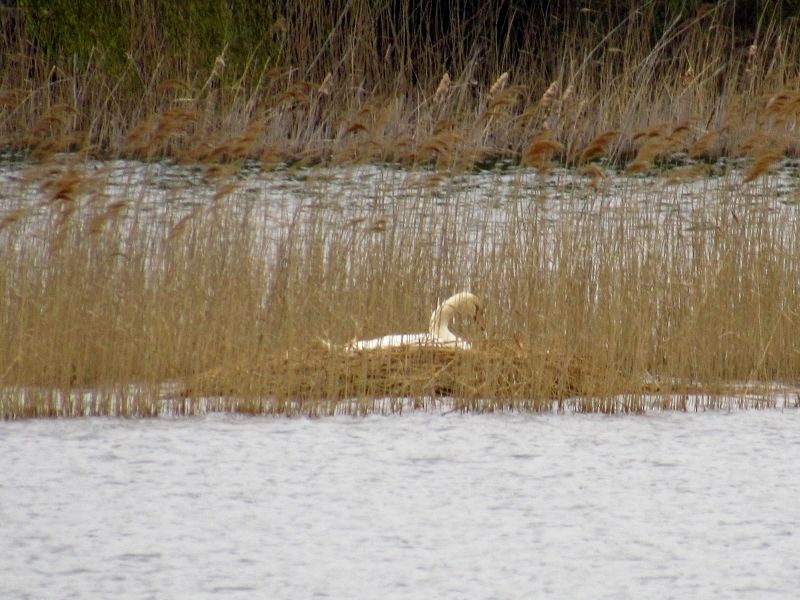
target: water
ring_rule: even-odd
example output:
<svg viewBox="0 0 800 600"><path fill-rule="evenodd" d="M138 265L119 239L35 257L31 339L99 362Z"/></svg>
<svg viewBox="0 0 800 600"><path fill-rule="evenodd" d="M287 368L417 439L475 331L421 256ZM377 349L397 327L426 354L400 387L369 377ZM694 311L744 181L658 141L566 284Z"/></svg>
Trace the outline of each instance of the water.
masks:
<svg viewBox="0 0 800 600"><path fill-rule="evenodd" d="M499 165L497 169L453 175L424 169L409 170L387 165L362 165L335 168L315 167L293 168L262 172L257 163L247 164L233 178L206 180L200 167L174 164L170 161L147 163L123 160L75 162L66 155L60 168L44 167L0 160L0 218L18 208L27 207L32 215L47 215L52 198L43 183L71 170L79 173L84 183L73 195L82 204L96 202L98 198L128 203L123 214L159 221L166 215L183 216L221 200L246 207L264 222L289 223L298 208L330 211L345 220L380 214L397 218L403 207L413 205L421 198L435 198L444 206L458 198L473 207L477 220L503 223L518 202L533 203L555 223L563 215L592 213L600 215L611 209L647 206L654 214L679 214L687 229L695 227L706 218L709 208L722 202L737 210L765 209L796 217L800 200L797 182L800 160L784 159L769 177L759 181L769 181L768 195L762 185L741 184L747 161L722 159L706 176L671 185L668 168L659 176L625 176L608 167L608 177L600 184L576 169L554 168L545 175L538 175L535 169Z"/></svg>
<svg viewBox="0 0 800 600"><path fill-rule="evenodd" d="M800 411L783 410L651 414L640 416L413 413L399 417L335 418L316 420L209 415L203 418L140 420L104 419L46 420L0 423L0 598L503 598L795 598L800 582Z"/></svg>

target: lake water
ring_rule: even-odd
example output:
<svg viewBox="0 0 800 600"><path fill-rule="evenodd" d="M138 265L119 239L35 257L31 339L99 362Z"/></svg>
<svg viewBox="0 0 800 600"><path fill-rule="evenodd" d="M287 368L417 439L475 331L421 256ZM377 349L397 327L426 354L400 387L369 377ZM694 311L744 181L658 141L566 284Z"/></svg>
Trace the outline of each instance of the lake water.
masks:
<svg viewBox="0 0 800 600"><path fill-rule="evenodd" d="M335 168L307 167L261 172L257 163L246 165L231 179L207 180L198 166L177 165L169 161L145 164L136 161L76 162L65 156L61 166L0 161L0 218L24 206L32 216L50 213L51 193L44 183L71 172L79 173L85 185L75 196L81 206L102 199L127 202L124 214L157 221L168 215L181 216L221 200L247 208L258 222L277 226L291 222L299 208L327 211L343 220L381 215L389 218L398 217L409 207L417 208L421 198L435 199L436 210L447 211L455 200L472 208L475 223L491 222L504 223L520 201L534 203L553 224L566 214L603 214L610 210L637 207L638 212L677 216L691 229L704 221L710 208L723 203L738 211L764 208L796 217L800 203L797 181L800 160L784 159L768 179L768 195L763 186L741 184L747 161L723 160L709 170L708 176L694 177L678 184L671 182L669 169L657 177L622 176L611 169L601 184L573 169L555 168L542 176L534 169L502 164L491 170L456 174L441 173L427 169L410 170L387 166L363 165Z"/></svg>
<svg viewBox="0 0 800 600"><path fill-rule="evenodd" d="M800 580L800 411L786 409L688 413L656 412L638 416L415 413L392 417L296 419L210 415L200 418L139 420L91 418L0 423L0 598L160 598L632 598L797 598Z"/></svg>

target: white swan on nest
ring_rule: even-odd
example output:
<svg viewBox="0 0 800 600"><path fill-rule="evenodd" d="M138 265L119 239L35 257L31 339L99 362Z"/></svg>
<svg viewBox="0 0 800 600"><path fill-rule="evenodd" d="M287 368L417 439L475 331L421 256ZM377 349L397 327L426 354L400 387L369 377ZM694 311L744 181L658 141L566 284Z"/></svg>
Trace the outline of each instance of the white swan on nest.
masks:
<svg viewBox="0 0 800 600"><path fill-rule="evenodd" d="M347 347L348 351L391 348L407 346L424 346L451 347L465 349L472 348L469 342L457 336L449 330L449 325L454 315L458 314L474 320L481 330L485 332L485 324L482 304L478 298L469 292L462 292L449 298L436 309L431 316L428 333L408 334L395 334L368 340L355 340L349 343Z"/></svg>

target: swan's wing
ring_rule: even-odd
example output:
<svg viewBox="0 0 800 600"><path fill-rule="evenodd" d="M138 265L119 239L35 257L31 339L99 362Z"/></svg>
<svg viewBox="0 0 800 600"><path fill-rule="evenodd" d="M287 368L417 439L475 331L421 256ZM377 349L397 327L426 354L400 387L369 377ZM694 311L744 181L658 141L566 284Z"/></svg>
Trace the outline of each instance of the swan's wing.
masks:
<svg viewBox="0 0 800 600"><path fill-rule="evenodd" d="M467 349L471 348L470 343L465 340L452 336L456 339L447 340L428 334L419 333L421 334L400 334L388 335L381 338L354 341L348 347L349 350L363 350L384 349L410 346L445 347Z"/></svg>
<svg viewBox="0 0 800 600"><path fill-rule="evenodd" d="M428 345L435 342L428 334L394 334L379 338L367 340L358 340L351 343L348 347L352 350L364 350L390 348L414 345Z"/></svg>

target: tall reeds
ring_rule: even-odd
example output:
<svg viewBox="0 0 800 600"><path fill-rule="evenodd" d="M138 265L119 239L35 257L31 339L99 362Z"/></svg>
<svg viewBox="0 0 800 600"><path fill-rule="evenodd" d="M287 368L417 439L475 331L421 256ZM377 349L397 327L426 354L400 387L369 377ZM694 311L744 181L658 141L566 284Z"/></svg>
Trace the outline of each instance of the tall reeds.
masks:
<svg viewBox="0 0 800 600"><path fill-rule="evenodd" d="M545 408L573 397L579 410L639 410L643 394L661 394L664 406L675 406L672 393L752 381L794 382L800 374L798 221L792 199L779 199L773 173L784 157L797 155L798 22L766 13L755 33L737 31L731 2L664 17L647 2L624 13L577 11L557 34L544 29L518 38L513 28L531 15L511 14L502 36L490 1L469 18L451 6L447 31L427 28L392 4L355 1L317 11L302 2L285 4L285 14L268 11L267 38L255 49L208 30L218 47L183 45L180 53L170 52L169 25L138 5L129 5L131 33L110 47L64 55L13 8L1 14L6 34L0 54L0 140L9 172L0 222L0 411L6 417L64 414L154 414L164 408L165 381L172 385L170 411L190 411L218 396L221 408L262 412L323 414L354 398L354 413L379 397L451 395L462 408ZM387 359L339 352L351 338L423 330L429 312L447 295L469 288L489 304L490 334L470 353L399 353ZM261 195L250 184L276 168L284 181L304 181L300 198L285 192ZM153 188L137 178L161 167L179 172ZM485 169L497 160L521 166L511 175ZM102 160L119 157L136 161L133 171ZM474 176L479 194L459 178Z"/></svg>
<svg viewBox="0 0 800 600"><path fill-rule="evenodd" d="M34 158L61 151L152 159L170 156L184 162L234 162L263 157L267 166L277 161L390 162L432 162L445 169L501 158L523 161L534 137L545 130L568 150L563 159L597 154L591 145L609 131L621 132L602 149L615 164L647 168L649 155L690 151L696 157L736 155L743 140L757 130L777 137L792 132L797 114L798 21L767 10L756 31L737 30L733 3L720 2L710 9L663 14L650 3L632 6L628 12L575 10L559 28L548 28L518 9L502 23L491 1L470 17L451 6L446 30L430 31L417 22L418 15L398 13L388 3L335 2L322 11L298 2L285 5L286 14L262 5L227 37L210 23L181 22L181 9L160 18L158 11L132 5L121 22L131 35L113 37L112 49L99 44L82 55L45 44L47 19L39 22L21 8L9 9L3 23L7 32L0 55L0 144L15 154ZM633 157L643 149L635 135L663 122L686 126L680 142L656 149L651 143L640 160ZM193 25L210 36L174 38L170 28ZM263 20L264 35L250 48L246 43L256 17ZM797 144L788 144L785 151L796 155ZM226 23L235 16L217 15ZM443 151L441 136L449 136Z"/></svg>
<svg viewBox="0 0 800 600"><path fill-rule="evenodd" d="M585 410L620 393L631 393L634 410L643 393L670 395L676 389L755 381L795 382L800 374L800 234L794 206L779 204L768 177L746 185L759 187L755 198L736 172L719 178L654 187L635 178L617 181L614 197L586 183L580 172L555 174L557 189L574 190L561 200L542 197L538 176L522 169L511 181L501 180L479 194L431 172L378 170L351 188L338 172L304 169L304 198L269 196L255 201L246 186L224 181L203 184L210 192L193 204L154 202L135 185L108 197L108 172L81 164L33 167L15 185L16 202L0 225L0 373L3 415L118 413L148 414L161 410L165 382L178 387L173 400L185 408L202 397L232 397L226 408L272 412L330 412L343 397L452 394L472 408L547 408L549 400L573 397ZM475 351L450 356L396 357L387 364L342 353L351 338L424 330L428 314L442 298L467 288L487 300L489 339L459 322L454 328L477 343ZM677 190L699 185L691 205L681 204ZM407 371L412 358L422 371ZM594 408L614 410L614 401Z"/></svg>

